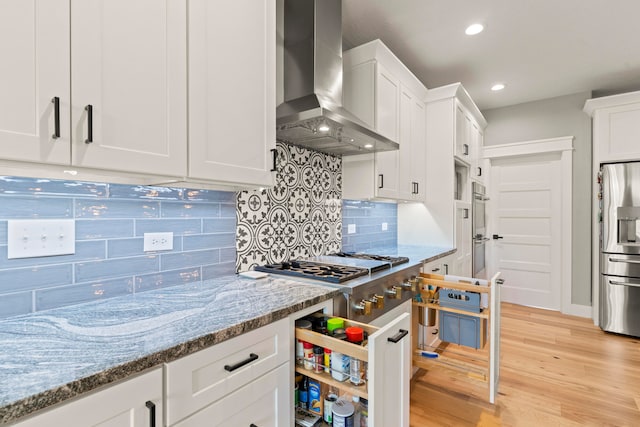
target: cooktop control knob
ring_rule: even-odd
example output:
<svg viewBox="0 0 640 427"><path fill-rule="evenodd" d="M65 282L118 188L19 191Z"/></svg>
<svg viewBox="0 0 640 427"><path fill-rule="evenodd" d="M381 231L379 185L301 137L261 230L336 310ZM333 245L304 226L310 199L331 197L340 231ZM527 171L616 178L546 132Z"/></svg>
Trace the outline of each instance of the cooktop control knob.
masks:
<svg viewBox="0 0 640 427"><path fill-rule="evenodd" d="M363 300L358 303L359 304L354 304L353 309L356 311L358 311L360 315L370 315L372 310L372 301Z"/></svg>
<svg viewBox="0 0 640 427"><path fill-rule="evenodd" d="M401 299L402 291L402 287L400 286L395 285L385 291L387 298L394 299Z"/></svg>
<svg viewBox="0 0 640 427"><path fill-rule="evenodd" d="M380 295L375 294L368 300L372 302L374 308L379 309L383 309L384 307L384 297Z"/></svg>

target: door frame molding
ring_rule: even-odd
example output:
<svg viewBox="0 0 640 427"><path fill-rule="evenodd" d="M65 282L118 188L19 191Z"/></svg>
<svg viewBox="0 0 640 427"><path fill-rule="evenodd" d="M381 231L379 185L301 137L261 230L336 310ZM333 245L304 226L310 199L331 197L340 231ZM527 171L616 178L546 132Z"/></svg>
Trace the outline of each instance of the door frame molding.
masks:
<svg viewBox="0 0 640 427"><path fill-rule="evenodd" d="M585 306L572 303L572 237L573 233L572 226L572 173L573 165L572 156L574 135L554 138L519 142L497 145L483 146L483 158L488 159L491 167L492 160L505 158L555 153L560 155L562 181L561 186L561 224L562 232L560 240L561 248L561 313L584 317L591 317L592 311L591 306Z"/></svg>

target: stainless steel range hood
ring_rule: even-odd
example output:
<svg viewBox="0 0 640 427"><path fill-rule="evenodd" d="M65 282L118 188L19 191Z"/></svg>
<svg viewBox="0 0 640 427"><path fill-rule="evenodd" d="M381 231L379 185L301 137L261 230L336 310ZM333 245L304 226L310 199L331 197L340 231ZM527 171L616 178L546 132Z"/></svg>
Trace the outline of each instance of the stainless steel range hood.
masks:
<svg viewBox="0 0 640 427"><path fill-rule="evenodd" d="M342 107L342 7L341 0L284 0L284 101L277 109L277 140L331 154L342 155L363 154L373 152L397 150L400 146L395 142L379 134Z"/></svg>

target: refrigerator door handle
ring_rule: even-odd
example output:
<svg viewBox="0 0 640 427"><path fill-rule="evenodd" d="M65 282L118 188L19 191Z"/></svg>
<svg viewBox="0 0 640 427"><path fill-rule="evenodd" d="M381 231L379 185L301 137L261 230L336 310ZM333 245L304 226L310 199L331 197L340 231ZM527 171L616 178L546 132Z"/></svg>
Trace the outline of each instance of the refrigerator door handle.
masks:
<svg viewBox="0 0 640 427"><path fill-rule="evenodd" d="M620 263L639 264L640 264L640 260L624 259L614 258L610 257L608 258L609 262Z"/></svg>
<svg viewBox="0 0 640 427"><path fill-rule="evenodd" d="M613 281L615 280L608 279L608 283L611 285L622 286L627 286L636 287L640 288L640 284L631 283L627 282Z"/></svg>

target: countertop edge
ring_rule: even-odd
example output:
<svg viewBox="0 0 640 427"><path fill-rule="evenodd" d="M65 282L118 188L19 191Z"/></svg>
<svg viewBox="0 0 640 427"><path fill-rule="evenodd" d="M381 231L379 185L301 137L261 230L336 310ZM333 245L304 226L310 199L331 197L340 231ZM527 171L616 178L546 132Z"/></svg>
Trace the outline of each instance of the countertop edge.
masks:
<svg viewBox="0 0 640 427"><path fill-rule="evenodd" d="M327 289L327 293L276 310L269 313L210 333L174 346L122 364L97 373L7 404L0 408L0 424L10 424L21 421L23 417L34 416L41 410L52 409L54 405L63 403L104 386L127 379L132 376L192 354L250 331L267 325L306 308L331 299L342 293L337 289Z"/></svg>

